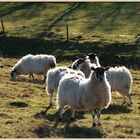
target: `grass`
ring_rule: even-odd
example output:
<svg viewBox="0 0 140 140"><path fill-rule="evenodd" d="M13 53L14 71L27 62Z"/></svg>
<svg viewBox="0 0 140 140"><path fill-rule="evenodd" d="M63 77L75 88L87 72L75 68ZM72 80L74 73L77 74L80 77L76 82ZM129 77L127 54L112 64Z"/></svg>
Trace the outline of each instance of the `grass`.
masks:
<svg viewBox="0 0 140 140"><path fill-rule="evenodd" d="M49 39L47 35L49 31L54 32L58 38L65 39L66 37L65 25L68 24L69 26L69 33L71 38L75 38L81 35L82 37L82 41L92 41L90 40L96 41L100 40L106 42L112 42L116 41L121 42L127 42L131 43L135 41L135 36L140 32L139 28L139 7L140 3L136 2L129 2L121 3L123 2L108 3L110 2L102 3L93 2L87 3L46 3L47 2L41 3L31 3L20 2L16 3L0 3L0 16L4 23L6 32L8 36L18 36L30 38L35 38L39 37L40 38Z"/></svg>
<svg viewBox="0 0 140 140"><path fill-rule="evenodd" d="M133 75L134 83L132 89L132 97L134 104L130 107L126 105L122 105L123 99L119 96L114 93L113 96L113 100L111 104L107 110L103 110L101 118L102 122L102 128L92 128L92 117L88 112L84 113L82 112L76 113L76 120L73 122L71 122L69 117L70 109L66 108L64 112L64 120L61 122L58 121L58 113L55 104L55 97L53 98L53 102L54 106L51 108L49 108L49 97L45 93L45 86L42 82L43 77L39 76L34 77L36 78L35 82L28 81L28 76L21 76L18 81L14 82L15 81L10 81L10 71L12 67L18 59L16 58L6 58L0 57L1 66L0 73L1 74L0 81L1 82L0 87L0 125L0 137L5 138L12 138L31 137L35 138L38 137L42 138L47 137L63 137L68 138L68 137L72 138L76 137L77 138L121 138L140 138L139 131L140 127L138 122L140 121L139 115L140 113L140 93L139 95L140 88L139 83L140 85L140 74L139 70L130 69ZM71 64L69 61L65 62L60 61L59 65L65 65L69 66Z"/></svg>

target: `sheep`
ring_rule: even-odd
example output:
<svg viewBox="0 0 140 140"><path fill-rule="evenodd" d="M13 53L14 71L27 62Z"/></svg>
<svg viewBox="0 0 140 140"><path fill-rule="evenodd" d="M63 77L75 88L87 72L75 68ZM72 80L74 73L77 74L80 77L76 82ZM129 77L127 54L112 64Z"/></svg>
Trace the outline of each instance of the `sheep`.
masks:
<svg viewBox="0 0 140 140"><path fill-rule="evenodd" d="M39 54L35 55L29 54L25 56L20 59L15 65L16 66L13 66L11 73L11 80L16 80L17 76L20 75L25 75L29 74L29 76L33 78L34 81L34 77L33 74L40 74L44 75L44 80L46 79L46 75L47 71L51 68L54 68L56 65L56 59L53 55Z"/></svg>
<svg viewBox="0 0 140 140"><path fill-rule="evenodd" d="M123 97L124 101L123 104L127 103L126 102L126 96L128 100L128 105L131 105L132 104L132 100L130 95L131 91L131 89L133 81L132 76L129 70L124 66L120 66L118 67L109 67L111 68L107 71L106 76L107 74L107 79L109 82L111 86L111 91L116 91L120 93ZM88 78L91 72L91 67L95 67L93 63L90 63L90 60L86 59L88 60L84 59L86 60L82 62L84 63L79 64L79 69L86 75L84 76Z"/></svg>
<svg viewBox="0 0 140 140"><path fill-rule="evenodd" d="M79 75L83 77L85 77L83 72L79 71L76 71L69 68L60 66L61 67L57 67L53 69L50 69L47 74L46 85L47 85L46 88L46 92L50 97L50 106L52 106L52 99L54 91L56 93L57 93L57 89L58 89L59 82L63 76L70 73L71 74L75 74Z"/></svg>
<svg viewBox="0 0 140 140"><path fill-rule="evenodd" d="M95 67L97 68L92 68L92 71L89 78L85 78L81 76L68 74L63 77L60 81L58 89L57 100L57 106L59 110L59 119L62 120L62 112L65 105L69 105L71 108L71 117L72 121L74 119L75 111L79 111L90 110L93 118L93 127L97 126L96 125L95 118L95 113L97 113L98 121L98 126L102 125L101 124L100 119L101 110L104 108L107 108L111 102L111 92L110 85L106 78L106 73L104 72L108 70L108 68L100 67Z"/></svg>
<svg viewBox="0 0 140 140"><path fill-rule="evenodd" d="M110 67L110 68L107 72L106 74L107 78L107 79L109 82L111 86L111 91L116 91L120 93L123 97L124 101L123 104L127 103L126 102L126 96L128 100L127 104L128 102L128 105L131 105L132 104L132 100L130 95L131 91L131 89L133 81L132 76L129 70L124 66L120 66L118 67Z"/></svg>
<svg viewBox="0 0 140 140"><path fill-rule="evenodd" d="M79 65L84 62L85 58L80 58L76 60L75 60L72 65L71 68L74 70L78 69Z"/></svg>
<svg viewBox="0 0 140 140"><path fill-rule="evenodd" d="M86 54L88 55L85 57L89 59L91 63L96 64L96 66L101 66L99 62L99 60L98 55L93 53L88 53L90 54Z"/></svg>
<svg viewBox="0 0 140 140"><path fill-rule="evenodd" d="M91 63L96 64L96 66L101 66L99 62L99 59L97 55L98 54L90 53L88 54L87 55L87 56L82 58L76 59L73 63L71 67L71 68L75 70L78 69L79 69L79 65L85 61L87 59L89 59Z"/></svg>

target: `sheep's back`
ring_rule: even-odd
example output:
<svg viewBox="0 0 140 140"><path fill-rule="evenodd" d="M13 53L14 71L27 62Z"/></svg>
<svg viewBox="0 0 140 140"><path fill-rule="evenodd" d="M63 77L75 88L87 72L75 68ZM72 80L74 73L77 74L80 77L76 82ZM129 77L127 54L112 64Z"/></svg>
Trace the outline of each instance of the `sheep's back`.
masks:
<svg viewBox="0 0 140 140"><path fill-rule="evenodd" d="M119 88L127 87L126 88L130 87L130 86L132 83L132 77L130 72L127 68L123 66L124 67L113 67L115 68L111 67L106 73L107 75L107 79L111 85L112 90L113 89L116 88L120 89Z"/></svg>

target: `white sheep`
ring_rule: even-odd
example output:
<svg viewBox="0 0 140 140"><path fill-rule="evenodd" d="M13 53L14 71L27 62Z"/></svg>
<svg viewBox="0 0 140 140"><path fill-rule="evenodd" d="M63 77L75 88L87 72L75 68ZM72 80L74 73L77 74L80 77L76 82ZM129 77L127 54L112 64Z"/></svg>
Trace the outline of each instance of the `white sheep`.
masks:
<svg viewBox="0 0 140 140"><path fill-rule="evenodd" d="M107 79L109 82L111 86L111 91L116 91L120 93L123 97L124 99L124 103L126 103L126 96L128 99L128 103L129 105L132 104L132 100L130 95L131 91L131 89L133 81L132 76L129 70L124 66L120 66L118 67L109 67L111 68L107 71L106 76L107 74Z"/></svg>
<svg viewBox="0 0 140 140"><path fill-rule="evenodd" d="M69 74L75 74L79 75L83 77L85 77L83 72L79 71L76 71L66 67L60 67L62 66L58 67L57 67L53 69L50 69L47 74L46 85L47 85L46 88L46 92L50 97L50 106L52 105L52 101L53 93L57 93L57 89L58 89L59 82L64 75Z"/></svg>
<svg viewBox="0 0 140 140"><path fill-rule="evenodd" d="M93 126L96 126L95 117L95 113L97 113L98 121L98 126L100 126L101 125L100 120L100 115L101 111L103 108L107 108L111 102L111 94L110 85L106 78L106 76L105 72L107 69L108 68L98 67L97 68L93 68L91 69L95 71L92 71L89 78L85 78L81 76L68 74L61 79L60 82L58 89L57 99L57 103L59 110L59 117L61 121L62 119L62 112L65 105L69 105L71 108L72 113L71 115L71 119L75 119L74 118L75 111L79 111L88 110L92 111L93 122Z"/></svg>
<svg viewBox="0 0 140 140"><path fill-rule="evenodd" d="M20 59L15 65L12 69L11 74L11 78L12 80L16 80L17 76L20 75L25 75L29 74L31 78L31 75L34 81L34 77L33 74L40 74L44 75L44 79L45 81L47 71L51 68L54 68L56 65L56 58L52 55L41 54L35 55L29 54L25 56Z"/></svg>
<svg viewBox="0 0 140 140"><path fill-rule="evenodd" d="M133 83L132 76L129 70L124 66L120 66L118 67L110 67L109 71L108 69L106 76L107 74L107 79L109 82L111 86L111 91L116 91L120 93L123 97L124 99L124 103L126 103L126 96L128 99L128 103L129 105L132 104L132 100L130 95L131 91L132 83ZM92 63L91 64L89 59L84 59L86 60L82 62L84 63L79 64L79 70L81 70L85 75L85 77L89 77L91 72L91 67L95 67L95 64Z"/></svg>

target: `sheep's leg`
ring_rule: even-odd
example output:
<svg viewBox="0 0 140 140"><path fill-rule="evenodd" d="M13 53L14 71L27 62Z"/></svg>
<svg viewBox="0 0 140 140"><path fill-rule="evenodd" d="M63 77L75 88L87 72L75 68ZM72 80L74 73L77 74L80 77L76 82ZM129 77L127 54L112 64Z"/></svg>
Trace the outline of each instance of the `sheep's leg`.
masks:
<svg viewBox="0 0 140 140"><path fill-rule="evenodd" d="M98 122L98 126L101 126L100 118L101 112L100 108L98 111L97 109L97 114Z"/></svg>
<svg viewBox="0 0 140 140"><path fill-rule="evenodd" d="M59 108L59 120L62 121L62 119L63 109L61 108Z"/></svg>
<svg viewBox="0 0 140 140"><path fill-rule="evenodd" d="M91 111L92 118L93 120L93 124L92 124L94 128L96 126L95 115L95 111Z"/></svg>
<svg viewBox="0 0 140 140"><path fill-rule="evenodd" d="M128 105L134 104L133 103L131 97L131 95L129 94L127 94L128 101Z"/></svg>
<svg viewBox="0 0 140 140"><path fill-rule="evenodd" d="M74 108L71 108L71 121L74 121L75 112Z"/></svg>
<svg viewBox="0 0 140 140"><path fill-rule="evenodd" d="M34 75L32 73L31 76L34 82Z"/></svg>
<svg viewBox="0 0 140 140"><path fill-rule="evenodd" d="M32 73L30 73L29 76L29 80L31 80L31 76L33 81L34 81L34 77Z"/></svg>
<svg viewBox="0 0 140 140"><path fill-rule="evenodd" d="M53 93L51 93L50 96L50 101L49 105L52 106L52 101Z"/></svg>
<svg viewBox="0 0 140 140"><path fill-rule="evenodd" d="M44 75L43 83L44 82L46 81L46 75Z"/></svg>
<svg viewBox="0 0 140 140"><path fill-rule="evenodd" d="M123 97L123 101L124 100L122 104L124 105L126 103L126 99L124 95Z"/></svg>

